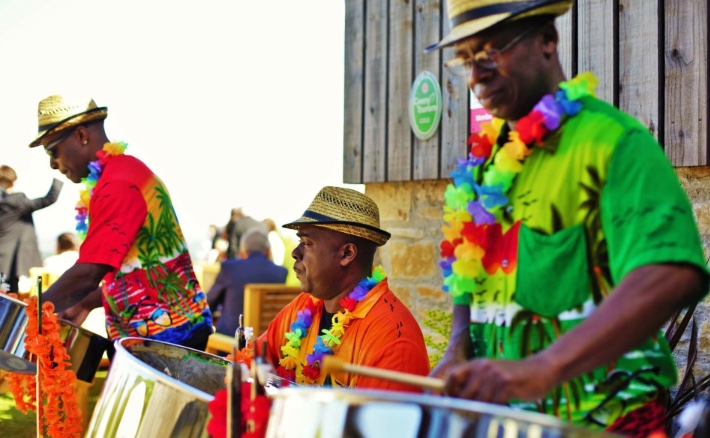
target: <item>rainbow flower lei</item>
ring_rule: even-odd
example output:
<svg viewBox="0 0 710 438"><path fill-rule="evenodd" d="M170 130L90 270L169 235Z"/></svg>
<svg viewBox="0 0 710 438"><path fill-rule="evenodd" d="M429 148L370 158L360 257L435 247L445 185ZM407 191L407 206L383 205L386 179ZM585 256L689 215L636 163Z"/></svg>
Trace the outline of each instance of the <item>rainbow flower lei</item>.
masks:
<svg viewBox="0 0 710 438"><path fill-rule="evenodd" d="M529 145L542 146L545 137L559 128L566 119L574 116L582 109L581 97L593 96L598 80L591 72L584 72L569 81L560 83L560 89L555 95L547 94L533 107L532 111L517 122L517 131L510 131L507 143L493 152L505 120L495 119L482 125L479 133L472 134L467 141L470 151L467 158L458 159L457 167L452 173L453 184L448 185L445 194L443 240L440 245L441 263L444 280L443 289L455 297L475 290L475 280L482 267L491 275L498 269L503 269L506 274L513 272L517 261L517 242L518 222L504 235L500 223L502 216L509 202L507 195L516 177L522 170L525 158L535 151ZM495 257L503 250L499 247L507 247L515 257L509 258ZM492 250L490 255L486 253L486 249Z"/></svg>
<svg viewBox="0 0 710 438"><path fill-rule="evenodd" d="M300 384L314 384L320 375L320 365L324 356L334 354L335 350L341 341L345 329L353 318L352 314L358 303L365 299L368 293L385 278L386 274L382 266L377 266L374 270L372 276L361 280L351 293L338 302L345 309L335 314L332 319L332 326L330 330L323 329L313 348L313 353L307 355L306 365L300 366L298 358L301 346L301 339L306 336L318 308L323 306L322 300L315 304L312 299L308 300L305 308L297 312L297 318L291 325L291 331L285 334L286 341L285 345L281 347L282 357L277 368L277 374L281 377ZM295 375L301 367L300 375Z"/></svg>
<svg viewBox="0 0 710 438"><path fill-rule="evenodd" d="M109 143L104 144L103 149L97 152L97 160L90 162L88 166L89 171L89 175L81 180L85 187L80 192L80 198L76 205L75 210L77 211L76 220L76 230L78 235L81 240L85 238L88 230L89 222L89 213L90 201L94 188L102 174L105 165L111 157L124 154L127 144L123 142Z"/></svg>

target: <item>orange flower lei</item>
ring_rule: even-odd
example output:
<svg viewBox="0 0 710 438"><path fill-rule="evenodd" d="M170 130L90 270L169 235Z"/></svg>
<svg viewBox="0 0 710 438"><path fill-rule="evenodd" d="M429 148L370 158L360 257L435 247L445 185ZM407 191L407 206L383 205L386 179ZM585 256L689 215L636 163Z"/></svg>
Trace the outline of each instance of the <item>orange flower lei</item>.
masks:
<svg viewBox="0 0 710 438"><path fill-rule="evenodd" d="M28 323L25 335L25 349L37 357L38 371L45 402L40 406L42 417L41 426L52 438L80 438L82 433L82 419L75 392L76 374L70 369L69 356L59 335L59 324L54 311L54 305L50 302L43 302L42 333L38 333L37 297L31 297L25 310L28 316ZM36 375L8 373L8 383L18 409L24 413L29 409L36 410ZM25 394L29 399L25 402Z"/></svg>

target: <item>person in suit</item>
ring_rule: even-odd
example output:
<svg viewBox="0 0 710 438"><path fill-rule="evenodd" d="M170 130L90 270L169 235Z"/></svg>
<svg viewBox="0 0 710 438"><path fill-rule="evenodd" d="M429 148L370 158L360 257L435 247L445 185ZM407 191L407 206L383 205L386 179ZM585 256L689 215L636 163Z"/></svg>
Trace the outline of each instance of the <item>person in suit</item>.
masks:
<svg viewBox="0 0 710 438"><path fill-rule="evenodd" d="M244 285L251 283L285 283L288 272L286 268L274 264L270 259L270 246L267 234L259 228L252 228L241 237L239 254L241 258L229 259L221 263L220 271L213 285L207 295L208 303L213 312L221 305L221 315L217 322L216 331L233 337L238 326L238 316L244 312Z"/></svg>
<svg viewBox="0 0 710 438"><path fill-rule="evenodd" d="M54 179L46 196L30 200L25 194L20 192L16 193L12 191L18 176L13 168L3 164L0 168L0 272L6 276L6 280L9 286L9 292L18 292L20 276L29 277L29 269L43 264L39 249L32 213L37 210L50 206L56 202L63 185L61 181Z"/></svg>
<svg viewBox="0 0 710 438"><path fill-rule="evenodd" d="M228 241L228 246L226 254L226 259L231 259L238 258L240 253L240 240L246 232L253 228L258 228L266 232L268 232L266 225L245 214L241 208L235 208L231 210L230 219L224 229L224 238Z"/></svg>

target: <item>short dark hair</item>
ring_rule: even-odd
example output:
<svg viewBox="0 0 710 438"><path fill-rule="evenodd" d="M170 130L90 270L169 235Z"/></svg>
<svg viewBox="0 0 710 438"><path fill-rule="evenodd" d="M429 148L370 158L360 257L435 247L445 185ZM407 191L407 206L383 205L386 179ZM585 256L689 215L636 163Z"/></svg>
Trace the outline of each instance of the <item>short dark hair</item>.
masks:
<svg viewBox="0 0 710 438"><path fill-rule="evenodd" d="M72 250L76 250L78 246L78 240L75 234L70 232L66 232L61 234L57 238L57 249L59 253L60 253Z"/></svg>

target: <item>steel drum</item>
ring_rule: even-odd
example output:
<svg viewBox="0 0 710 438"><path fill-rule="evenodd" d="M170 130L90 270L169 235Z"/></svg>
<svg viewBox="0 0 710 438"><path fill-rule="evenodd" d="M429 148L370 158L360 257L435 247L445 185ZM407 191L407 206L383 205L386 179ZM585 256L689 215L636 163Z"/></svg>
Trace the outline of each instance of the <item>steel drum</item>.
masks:
<svg viewBox="0 0 710 438"><path fill-rule="evenodd" d="M126 437L145 438L178 437L206 437L205 429L209 418L208 404L219 389L225 388L225 378L228 361L223 358L178 345L141 338L125 338L115 341L116 352L85 437Z"/></svg>
<svg viewBox="0 0 710 438"><path fill-rule="evenodd" d="M351 437L374 438L443 438L447 437L502 438L591 438L610 437L614 435L573 427L551 416L517 410L507 407L439 396L368 390L355 390L312 388L285 388L271 395L272 403L266 434L266 438L310 438Z"/></svg>
<svg viewBox="0 0 710 438"><path fill-rule="evenodd" d="M29 374L36 374L36 366L30 353L25 350L25 329L29 320L25 311L26 303L0 293L0 368L10 371ZM76 374L78 379L87 382L92 382L101 360L103 354L109 344L108 339L67 321L58 320L60 326L59 335L64 344L70 359L71 368Z"/></svg>

